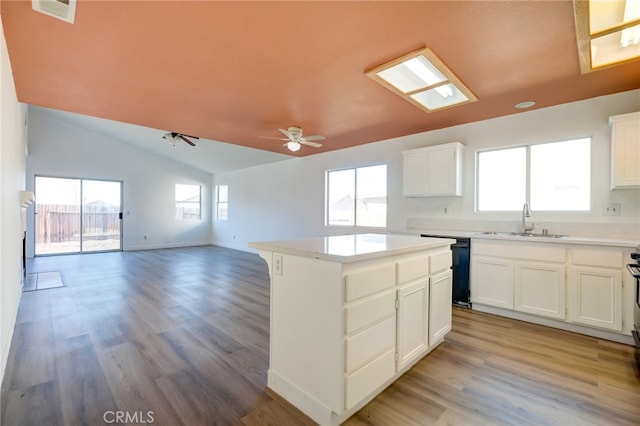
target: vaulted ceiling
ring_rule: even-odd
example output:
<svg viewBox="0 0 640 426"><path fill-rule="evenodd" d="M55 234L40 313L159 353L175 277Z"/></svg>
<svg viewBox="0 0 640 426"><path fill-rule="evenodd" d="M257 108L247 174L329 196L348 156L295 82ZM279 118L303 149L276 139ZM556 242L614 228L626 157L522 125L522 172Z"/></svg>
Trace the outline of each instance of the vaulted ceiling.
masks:
<svg viewBox="0 0 640 426"><path fill-rule="evenodd" d="M640 88L640 61L581 75L579 68L572 1L563 1L219 1L100 1L78 0L74 25L34 11L29 0L2 0L1 15L19 102L166 131L179 132L204 138L200 144L218 141L291 155L280 141L260 138L281 136L277 129L296 125L304 128L304 133L326 135L322 148L304 147L294 155L308 155L520 112L513 106L520 101L536 101L535 109ZM422 111L365 76L365 70L426 45L435 53L480 100L431 114Z"/></svg>

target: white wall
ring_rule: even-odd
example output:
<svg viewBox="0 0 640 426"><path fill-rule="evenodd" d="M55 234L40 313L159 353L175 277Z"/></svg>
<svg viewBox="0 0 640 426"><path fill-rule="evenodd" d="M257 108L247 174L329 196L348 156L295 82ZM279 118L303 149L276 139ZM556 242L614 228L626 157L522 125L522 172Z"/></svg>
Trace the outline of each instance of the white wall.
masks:
<svg viewBox="0 0 640 426"><path fill-rule="evenodd" d="M26 133L24 122L26 107L17 101L14 83L3 32L0 31L1 36L0 45L0 351L0 383L3 379L21 295L22 286L21 249L22 245L21 212L18 192L25 189L25 155Z"/></svg>
<svg viewBox="0 0 640 426"><path fill-rule="evenodd" d="M82 129L59 120L45 112L29 109L29 154L27 160L27 189L33 190L36 175L46 176L114 180L123 181L123 250L131 250L209 244L211 237L211 174L184 165L147 152L135 147ZM202 220L175 220L175 183L202 185ZM28 255L34 254L33 226L28 226ZM28 211L28 225L34 225L33 206Z"/></svg>
<svg viewBox="0 0 640 426"><path fill-rule="evenodd" d="M418 232L422 230L518 230L520 213L477 213L474 208L474 184L475 152L485 148L557 141L586 136L592 136L592 211L575 213L534 213L533 219L539 229L548 228L550 233L567 233L571 235L612 236L640 239L640 189L610 190L610 139L609 116L640 110L640 90L628 92L521 113L499 118L388 140L366 145L215 175L214 184L229 184L229 221L214 221L213 244L246 250L249 241L297 238L366 231L361 229L324 227L324 170L381 163L388 163L388 230ZM401 194L401 150L444 143L460 141L466 146L464 165L464 197L403 198ZM603 203L621 203L621 217L602 216Z"/></svg>

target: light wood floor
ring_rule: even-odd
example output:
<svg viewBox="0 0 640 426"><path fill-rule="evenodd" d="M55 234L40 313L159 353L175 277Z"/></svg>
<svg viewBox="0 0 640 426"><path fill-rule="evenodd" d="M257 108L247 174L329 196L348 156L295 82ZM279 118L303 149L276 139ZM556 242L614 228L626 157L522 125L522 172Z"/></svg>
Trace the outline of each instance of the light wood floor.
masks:
<svg viewBox="0 0 640 426"><path fill-rule="evenodd" d="M265 389L268 363L269 289L267 266L257 255L215 247L190 248L35 258L29 265L29 273L61 271L66 287L24 292L2 389L1 420L3 425L100 425L113 420L117 411L127 412L141 424L150 423L149 410L156 425L200 425L221 424L279 425L314 424L305 415ZM454 324L444 343L348 421L348 425L640 425L640 373L633 347L462 309L454 309Z"/></svg>

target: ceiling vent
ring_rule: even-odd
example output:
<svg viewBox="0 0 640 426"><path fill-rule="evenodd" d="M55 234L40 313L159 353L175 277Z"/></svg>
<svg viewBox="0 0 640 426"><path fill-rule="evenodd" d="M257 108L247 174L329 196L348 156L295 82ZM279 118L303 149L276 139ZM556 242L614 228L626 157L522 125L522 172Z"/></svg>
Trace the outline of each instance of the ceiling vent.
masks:
<svg viewBox="0 0 640 426"><path fill-rule="evenodd" d="M65 21L72 24L74 23L76 6L76 0L32 0L32 7L34 10L45 14Z"/></svg>

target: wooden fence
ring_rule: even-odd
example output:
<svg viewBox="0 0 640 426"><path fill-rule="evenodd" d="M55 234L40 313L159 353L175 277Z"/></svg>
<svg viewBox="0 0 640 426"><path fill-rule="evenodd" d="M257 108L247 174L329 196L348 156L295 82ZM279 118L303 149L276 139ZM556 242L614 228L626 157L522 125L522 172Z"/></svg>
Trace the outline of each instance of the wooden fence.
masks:
<svg viewBox="0 0 640 426"><path fill-rule="evenodd" d="M54 243L80 240L80 206L74 205L38 204L35 219L35 243ZM84 206L82 221L84 239L107 239L120 234L120 210L117 206L103 205L90 206Z"/></svg>

